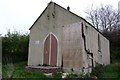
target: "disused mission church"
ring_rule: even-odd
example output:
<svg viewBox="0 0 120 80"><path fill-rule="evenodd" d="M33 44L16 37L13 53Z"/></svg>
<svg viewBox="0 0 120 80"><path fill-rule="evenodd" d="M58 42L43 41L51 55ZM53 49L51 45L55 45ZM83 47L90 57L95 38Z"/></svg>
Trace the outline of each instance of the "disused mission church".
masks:
<svg viewBox="0 0 120 80"><path fill-rule="evenodd" d="M51 1L42 13L37 19L34 23L30 28L30 34L29 49L28 62L28 66L36 66L40 64L42 65L45 64L53 66L62 67L65 69L71 69L78 71L82 71L83 67L85 72L89 72L91 71L91 67L94 67L96 64L97 63L106 65L110 63L109 40L107 39L98 31L89 23L86 20L79 16L73 13L69 10L69 7L66 9L57 4Z"/></svg>

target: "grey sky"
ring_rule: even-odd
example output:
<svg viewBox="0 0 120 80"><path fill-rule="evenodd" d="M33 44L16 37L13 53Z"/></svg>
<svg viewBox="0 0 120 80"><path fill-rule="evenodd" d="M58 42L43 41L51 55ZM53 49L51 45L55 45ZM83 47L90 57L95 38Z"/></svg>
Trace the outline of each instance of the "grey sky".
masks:
<svg viewBox="0 0 120 80"><path fill-rule="evenodd" d="M34 22L41 13L44 10L47 5L51 0L0 0L0 34L6 34L8 29L10 29L11 32L15 30L20 31L18 32L24 33L29 32L29 29ZM66 8L69 4L70 8L70 11L74 12L76 14L85 18L85 14L84 12L91 7L92 3L94 7L99 6L102 4L109 4L113 6L113 7L117 9L118 7L118 1L120 0L75 0L77 1L73 0L53 0L51 1L55 2L63 7L65 7Z"/></svg>

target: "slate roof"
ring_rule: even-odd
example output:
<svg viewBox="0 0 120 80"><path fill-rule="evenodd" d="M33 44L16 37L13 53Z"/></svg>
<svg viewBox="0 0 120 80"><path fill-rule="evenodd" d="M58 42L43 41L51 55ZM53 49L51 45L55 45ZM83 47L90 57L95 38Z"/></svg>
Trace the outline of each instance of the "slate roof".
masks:
<svg viewBox="0 0 120 80"><path fill-rule="evenodd" d="M51 3L55 3L53 4L56 5L67 11L76 16L83 20L91 26L98 32L102 35L107 39L102 33L98 30L90 23L80 16L70 11L69 11L65 8L61 6L56 3L51 1L51 2L48 3L48 5L40 15L33 24L29 29L30 30L39 19L46 10Z"/></svg>

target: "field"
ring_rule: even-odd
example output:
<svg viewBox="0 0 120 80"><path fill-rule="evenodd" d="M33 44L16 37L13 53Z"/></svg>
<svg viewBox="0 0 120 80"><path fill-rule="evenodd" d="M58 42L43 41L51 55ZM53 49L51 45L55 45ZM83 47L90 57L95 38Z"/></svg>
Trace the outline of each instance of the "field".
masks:
<svg viewBox="0 0 120 80"><path fill-rule="evenodd" d="M105 69L103 75L104 78L120 78L120 63L113 63L115 64L111 64L105 67Z"/></svg>
<svg viewBox="0 0 120 80"><path fill-rule="evenodd" d="M12 78L10 77L15 78L39 78L43 79L44 78L49 78L47 77L42 73L38 72L34 72L25 70L26 62L21 62L14 64L15 65L11 64L3 65L2 69L3 67L3 75L2 73L3 78ZM116 63L115 63L105 66L103 70L105 70L101 73L103 74L98 78L112 78L110 79L115 78L119 78L120 76L120 64Z"/></svg>
<svg viewBox="0 0 120 80"><path fill-rule="evenodd" d="M21 63L17 63L13 65L14 64L11 64L3 65L2 69L3 71L2 76L3 74L3 78L11 78L9 77L16 78L45 78L46 77L43 73L37 72L33 72L25 70L26 62L19 62Z"/></svg>

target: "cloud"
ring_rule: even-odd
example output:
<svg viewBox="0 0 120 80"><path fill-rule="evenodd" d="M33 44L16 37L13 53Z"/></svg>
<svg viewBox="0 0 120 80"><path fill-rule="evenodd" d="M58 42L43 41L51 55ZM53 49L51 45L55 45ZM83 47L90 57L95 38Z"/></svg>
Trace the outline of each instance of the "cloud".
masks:
<svg viewBox="0 0 120 80"><path fill-rule="evenodd" d="M29 28L37 18L40 15L47 5L51 0L5 0L1 0L0 3L0 32L1 30L0 35L1 33L5 34L7 32L6 28L8 29L12 29L13 31L13 25L15 29L18 30L28 31ZM119 0L75 0L77 1L73 0L52 0L53 1L62 6L66 8L68 7L66 6L70 6L70 11L71 11L83 17L85 16L84 10L85 10L91 6L93 3L96 6L100 4L101 3L107 4L108 3L113 4L117 9L117 5Z"/></svg>

